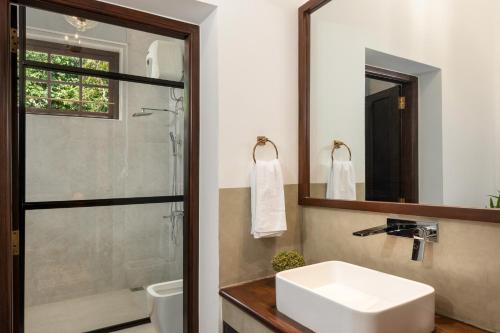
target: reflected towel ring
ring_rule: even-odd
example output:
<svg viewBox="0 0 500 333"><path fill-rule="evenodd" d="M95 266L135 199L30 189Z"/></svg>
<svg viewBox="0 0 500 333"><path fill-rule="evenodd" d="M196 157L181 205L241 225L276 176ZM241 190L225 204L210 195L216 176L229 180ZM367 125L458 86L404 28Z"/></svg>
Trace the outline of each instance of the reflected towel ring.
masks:
<svg viewBox="0 0 500 333"><path fill-rule="evenodd" d="M350 147L347 145L342 141L338 140L334 140L333 144L333 148L331 152L331 159L333 163L334 157L334 153L336 149L340 149L342 146L346 147L349 153L349 161L352 161L352 153Z"/></svg>
<svg viewBox="0 0 500 333"><path fill-rule="evenodd" d="M276 159L278 159L278 155L279 156L277 147L274 143L274 142L268 139L267 137L263 136L258 136L257 138L257 142L254 147L253 150L253 157L254 163L256 163L256 159L255 155L256 149L258 146L265 146L267 142L271 143L273 146L275 150L276 154Z"/></svg>

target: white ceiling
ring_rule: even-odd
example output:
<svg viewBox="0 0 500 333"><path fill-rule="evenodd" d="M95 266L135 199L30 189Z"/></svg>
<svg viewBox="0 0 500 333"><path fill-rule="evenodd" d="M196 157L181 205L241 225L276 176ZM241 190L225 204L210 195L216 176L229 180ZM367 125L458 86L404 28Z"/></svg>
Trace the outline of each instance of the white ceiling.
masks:
<svg viewBox="0 0 500 333"><path fill-rule="evenodd" d="M194 0L143 0L139 1L135 0L106 0L105 2L114 4L146 12L196 24L200 24L216 7L209 4Z"/></svg>

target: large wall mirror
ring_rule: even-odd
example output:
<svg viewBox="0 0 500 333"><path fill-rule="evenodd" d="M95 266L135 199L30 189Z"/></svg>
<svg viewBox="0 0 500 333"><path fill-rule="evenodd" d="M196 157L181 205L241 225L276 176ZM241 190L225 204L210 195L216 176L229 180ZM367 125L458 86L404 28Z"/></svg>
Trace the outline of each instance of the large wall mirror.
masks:
<svg viewBox="0 0 500 333"><path fill-rule="evenodd" d="M500 221L500 95L495 87L500 87L500 44L495 37L500 30L499 3L486 0L474 2L474 7L467 1L392 0L312 0L300 8L300 184L300 200L302 204L395 213L496 222Z"/></svg>

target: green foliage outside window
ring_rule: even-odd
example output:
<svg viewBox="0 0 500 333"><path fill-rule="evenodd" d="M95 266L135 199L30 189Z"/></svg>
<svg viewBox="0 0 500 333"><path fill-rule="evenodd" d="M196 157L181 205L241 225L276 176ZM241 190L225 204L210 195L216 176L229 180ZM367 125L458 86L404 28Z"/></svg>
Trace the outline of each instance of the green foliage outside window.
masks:
<svg viewBox="0 0 500 333"><path fill-rule="evenodd" d="M49 73L48 71L29 68L26 71L26 106L29 111L34 113L38 112L45 113L52 111L71 114L71 112L90 113L108 113L112 101L110 95L110 84L109 80L97 77L79 75L53 71ZM26 59L28 60L89 69L103 71L110 71L110 64L108 61L86 58L85 55L79 56L72 56L48 52L33 50L27 50L26 55Z"/></svg>

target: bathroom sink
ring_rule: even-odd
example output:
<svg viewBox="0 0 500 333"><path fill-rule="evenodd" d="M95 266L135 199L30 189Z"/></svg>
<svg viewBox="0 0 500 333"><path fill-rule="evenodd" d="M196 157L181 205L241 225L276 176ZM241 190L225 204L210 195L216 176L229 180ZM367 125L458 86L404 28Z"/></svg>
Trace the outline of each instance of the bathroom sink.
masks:
<svg viewBox="0 0 500 333"><path fill-rule="evenodd" d="M294 320L318 333L431 333L434 329L434 321L435 309L434 290L431 286L362 267L339 261L330 261L281 272L276 275L276 303L279 311Z"/></svg>

